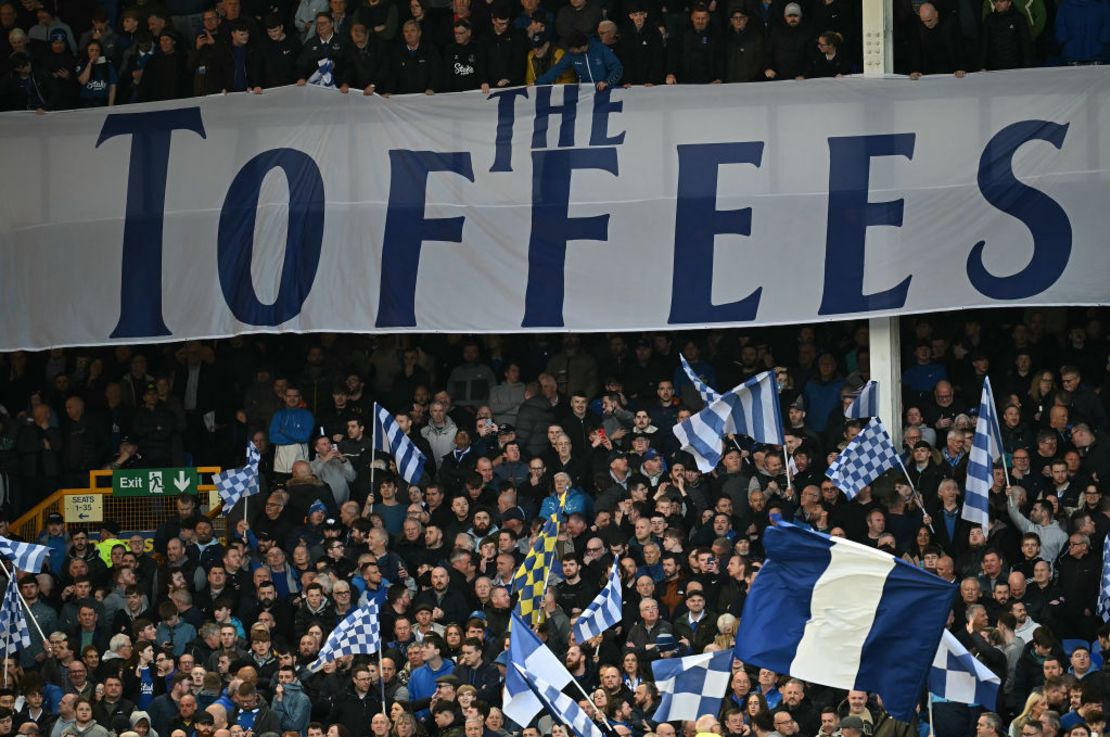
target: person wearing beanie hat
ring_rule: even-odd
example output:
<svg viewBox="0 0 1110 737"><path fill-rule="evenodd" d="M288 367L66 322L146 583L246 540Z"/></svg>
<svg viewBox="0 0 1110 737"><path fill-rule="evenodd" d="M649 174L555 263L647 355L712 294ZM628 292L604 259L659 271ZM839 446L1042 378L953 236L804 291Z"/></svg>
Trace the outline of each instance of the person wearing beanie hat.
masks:
<svg viewBox="0 0 1110 737"><path fill-rule="evenodd" d="M764 71L765 78L770 80L801 79L807 70L807 61L813 42L808 26L801 21L803 16L801 6L795 2L790 2L784 8L782 22L772 22L767 41L767 65Z"/></svg>

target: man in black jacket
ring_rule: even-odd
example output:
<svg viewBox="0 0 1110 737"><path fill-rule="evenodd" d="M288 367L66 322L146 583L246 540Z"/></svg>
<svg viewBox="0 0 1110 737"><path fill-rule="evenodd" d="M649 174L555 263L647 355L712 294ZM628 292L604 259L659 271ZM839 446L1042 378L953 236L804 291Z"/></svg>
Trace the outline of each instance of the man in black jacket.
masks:
<svg viewBox="0 0 1110 737"><path fill-rule="evenodd" d="M364 737L370 733L370 724L374 715L382 711L382 704L369 669L364 664L352 668L351 688L347 690L335 698L326 721L329 724L339 724L344 726L352 737Z"/></svg>
<svg viewBox="0 0 1110 737"><path fill-rule="evenodd" d="M302 46L296 35L286 33L281 18L276 14L271 14L264 18L267 38L260 45L258 56L259 67L258 74L259 84L265 89L294 83L297 78L296 63L301 51Z"/></svg>
<svg viewBox="0 0 1110 737"><path fill-rule="evenodd" d="M648 12L641 0L631 0L627 7L630 23L621 32L618 55L624 70L623 82L624 86L661 84L664 80L666 55L662 36L657 26L648 24Z"/></svg>
<svg viewBox="0 0 1110 737"><path fill-rule="evenodd" d="M461 654L458 665L453 672L460 685L470 685L478 689L477 698L490 704L496 704L500 702L501 692L501 680L499 671L496 665L483 661L483 645L481 640L476 638L468 638L461 644Z"/></svg>
<svg viewBox="0 0 1110 737"><path fill-rule="evenodd" d="M910 45L913 50L910 56L911 62L910 79L917 79L926 74L953 74L958 78L965 76L966 71L961 40L956 25L955 16L948 14L942 17L933 3L923 3L918 10L919 23L911 33Z"/></svg>
<svg viewBox="0 0 1110 737"><path fill-rule="evenodd" d="M478 89L488 93L489 87L486 65L486 52L483 44L473 39L473 28L468 20L463 19L456 21L453 29L455 41L446 48L444 60L444 91L464 91Z"/></svg>
<svg viewBox="0 0 1110 737"><path fill-rule="evenodd" d="M669 46L666 81L667 84L695 84L720 83L723 78L723 52L721 42L718 35L710 24L710 13L708 7L698 3L690 13L690 25L673 39L674 43Z"/></svg>
<svg viewBox="0 0 1110 737"><path fill-rule="evenodd" d="M799 3L791 2L784 8L784 24L773 24L768 34L767 55L767 64L763 75L768 79L792 79L799 78L804 74L808 54L812 46L812 36L808 27L802 20L802 11Z"/></svg>
<svg viewBox="0 0 1110 737"><path fill-rule="evenodd" d="M510 26L509 10L501 5L496 5L491 12L492 33L487 40L487 74L491 87L506 87L523 85L527 61L527 56L530 46L527 36L521 29Z"/></svg>
<svg viewBox="0 0 1110 737"><path fill-rule="evenodd" d="M324 86L335 86L335 80L343 75L344 42L335 32L331 17L328 13L321 12L316 15L316 35L308 40L301 53L297 63L298 77L297 84L302 86L310 82ZM330 72L327 64L329 60L331 64Z"/></svg>
<svg viewBox="0 0 1110 737"><path fill-rule="evenodd" d="M378 88L387 89L388 62L384 50L376 37L371 37L366 26L357 22L351 26L351 40L346 49L346 56L339 79L340 91L346 93L351 88L362 91L363 95L372 95Z"/></svg>
<svg viewBox="0 0 1110 737"><path fill-rule="evenodd" d="M402 27L403 42L397 46L392 65L393 83L393 92L397 94L419 93L432 94L439 89L440 57L432 44L422 43L422 33L419 23L409 20Z"/></svg>
<svg viewBox="0 0 1110 737"><path fill-rule="evenodd" d="M993 0L993 12L984 19L983 24L981 51L979 69L996 70L1028 67L1032 65L1033 53L1032 40L1029 26L1024 14L1015 9L1012 0Z"/></svg>

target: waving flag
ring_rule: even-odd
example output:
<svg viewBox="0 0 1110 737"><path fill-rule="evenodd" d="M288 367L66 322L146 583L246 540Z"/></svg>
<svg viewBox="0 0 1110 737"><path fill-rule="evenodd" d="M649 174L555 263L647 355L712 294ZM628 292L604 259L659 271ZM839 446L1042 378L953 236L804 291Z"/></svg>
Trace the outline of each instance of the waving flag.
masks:
<svg viewBox="0 0 1110 737"><path fill-rule="evenodd" d="M0 555L12 562L19 570L36 574L41 571L44 560L49 554L49 548L45 546L12 540L5 537L0 536Z"/></svg>
<svg viewBox="0 0 1110 737"><path fill-rule="evenodd" d="M376 424L373 435L376 450L390 453L394 458L399 472L407 483L414 484L419 482L424 473L425 456L401 429L392 415L381 405L374 403L374 415Z"/></svg>
<svg viewBox="0 0 1110 737"><path fill-rule="evenodd" d="M716 715L720 712L722 701L731 681L733 652L726 650L717 652L694 655L678 659L661 659L653 661L651 665L655 682L660 694L660 704L651 719L656 722L666 722L692 720L707 714Z"/></svg>
<svg viewBox="0 0 1110 737"><path fill-rule="evenodd" d="M309 671L316 672L326 663L347 655L370 654L377 653L381 646L379 607L376 599L370 599L353 613L344 618L329 635L321 649L316 660L308 666Z"/></svg>
<svg viewBox="0 0 1110 737"><path fill-rule="evenodd" d="M510 663L522 665L525 670L532 673L542 673L545 681L560 691L574 680L564 665L530 628L528 622L513 611L511 615L509 657ZM525 677L514 668L507 668L503 692L503 714L519 725L527 725L543 710L544 706L532 689Z"/></svg>
<svg viewBox="0 0 1110 737"><path fill-rule="evenodd" d="M722 454L722 438L729 433L746 435L761 443L783 445L783 429L775 376L773 372L767 371L751 378L720 397L693 416L674 426L673 431L683 449L693 454L702 472L712 471L720 461Z"/></svg>
<svg viewBox="0 0 1110 737"><path fill-rule="evenodd" d="M1097 614L1101 617L1104 622L1110 622L1110 535L1107 535L1104 541L1103 550L1103 560L1101 580L1097 603Z"/></svg>
<svg viewBox="0 0 1110 737"><path fill-rule="evenodd" d="M873 417L830 465L825 474L850 499L854 498L864 486L868 485L886 471L898 465L899 459L892 440L879 419Z"/></svg>
<svg viewBox="0 0 1110 737"><path fill-rule="evenodd" d="M870 379L861 389L852 402L844 411L845 418L852 419L862 419L877 416L879 408L878 401L879 383Z"/></svg>
<svg viewBox="0 0 1110 737"><path fill-rule="evenodd" d="M1000 678L970 653L950 631L944 630L930 671L928 685L930 692L949 701L980 705L991 711L995 709L1001 684Z"/></svg>
<svg viewBox="0 0 1110 737"><path fill-rule="evenodd" d="M551 569L554 563L559 526L554 516L545 522L543 527L526 558L514 576L512 583L512 592L520 593L515 610L531 625L539 623L542 613L542 603Z"/></svg>
<svg viewBox="0 0 1110 737"><path fill-rule="evenodd" d="M603 733L584 711L578 706L577 702L564 694L557 688L548 683L544 679L517 663L512 661L511 667L527 684L544 708L559 722L566 724L576 737L604 737Z"/></svg>
<svg viewBox="0 0 1110 737"><path fill-rule="evenodd" d="M581 644L622 622L622 586L618 561L614 559L607 584L596 597L579 615L574 626L574 633L576 641Z"/></svg>
<svg viewBox="0 0 1110 737"><path fill-rule="evenodd" d="M684 355L680 352L679 354L682 367L684 371L705 404L708 405L720 398L721 395L714 389L707 384L696 374Z"/></svg>
<svg viewBox="0 0 1110 737"><path fill-rule="evenodd" d="M1001 457L1003 445L989 377L985 377L982 392L975 432L967 467L966 493L960 517L986 529L989 529L989 491L993 483L993 462Z"/></svg>
<svg viewBox="0 0 1110 737"><path fill-rule="evenodd" d="M762 540L767 558L749 592L737 637L735 656L743 662L835 688L878 692L888 712L898 719L911 721L944 628L956 587L936 576L868 546L780 522L767 529Z"/></svg>
<svg viewBox="0 0 1110 737"><path fill-rule="evenodd" d="M260 455L253 442L248 441L246 451L246 463L243 467L225 470L215 475L213 481L222 503L221 515L227 516L240 499L259 494L259 467Z"/></svg>
<svg viewBox="0 0 1110 737"><path fill-rule="evenodd" d="M11 576L0 607L0 628L2 632L0 636L4 644L4 651L16 650L30 647L32 643L23 605L18 589L18 584L16 576Z"/></svg>

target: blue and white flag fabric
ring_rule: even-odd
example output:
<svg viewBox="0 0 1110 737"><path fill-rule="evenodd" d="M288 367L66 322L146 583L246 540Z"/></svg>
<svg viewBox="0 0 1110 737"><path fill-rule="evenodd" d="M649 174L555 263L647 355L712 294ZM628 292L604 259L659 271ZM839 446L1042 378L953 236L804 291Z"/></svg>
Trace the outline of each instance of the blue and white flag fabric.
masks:
<svg viewBox="0 0 1110 737"><path fill-rule="evenodd" d="M577 702L533 672L516 662L512 662L506 672L515 672L529 687L542 706L546 710L559 722L567 725L576 737L604 737L604 734L590 718L588 714L580 708Z"/></svg>
<svg viewBox="0 0 1110 737"><path fill-rule="evenodd" d="M614 559L607 584L590 604L581 612L576 621L573 630L576 642L581 644L622 622L622 586L618 561Z"/></svg>
<svg viewBox="0 0 1110 737"><path fill-rule="evenodd" d="M925 685L957 586L895 557L868 546L781 522L766 529L763 538L766 560L750 590L738 632L734 655L745 663L834 688L878 692L891 716L912 722L917 701Z"/></svg>
<svg viewBox="0 0 1110 737"><path fill-rule="evenodd" d="M41 572L43 564L50 551L46 546L11 540L0 535L0 555L14 564L19 570L34 574Z"/></svg>
<svg viewBox="0 0 1110 737"><path fill-rule="evenodd" d="M870 379L861 389L852 402L844 411L845 418L852 419L861 419L878 416L879 408L878 399L879 383Z"/></svg>
<svg viewBox="0 0 1110 737"><path fill-rule="evenodd" d="M529 624L515 612L511 613L509 659L511 664L518 664L531 673L541 673L548 684L560 691L574 679L565 666L531 629ZM517 724L525 727L545 708L524 677L514 667L508 667L503 692L503 714Z"/></svg>
<svg viewBox="0 0 1110 737"><path fill-rule="evenodd" d="M377 653L381 646L379 606L376 599L370 599L354 612L343 619L329 635L319 652L317 659L307 666L311 672L316 672L326 663L348 655L368 655Z"/></svg>
<svg viewBox="0 0 1110 737"><path fill-rule="evenodd" d="M990 712L995 709L1001 684L1000 678L970 653L950 631L944 630L929 674L928 687L930 692L948 701L984 706Z"/></svg>
<svg viewBox="0 0 1110 737"><path fill-rule="evenodd" d="M680 352L679 354L682 367L687 376L705 404L708 405L720 398L721 394L704 382L695 372L688 362L685 356Z"/></svg>
<svg viewBox="0 0 1110 737"><path fill-rule="evenodd" d="M258 494L260 490L259 485L259 469L260 455L253 442L248 440L246 450L246 463L243 467L225 470L213 476L213 481L222 503L221 515L227 516L240 499Z"/></svg>
<svg viewBox="0 0 1110 737"><path fill-rule="evenodd" d="M23 605L19 593L17 576L9 576L9 582L0 607L0 639L3 643L5 653L30 647L32 643Z"/></svg>
<svg viewBox="0 0 1110 737"><path fill-rule="evenodd" d="M727 650L717 652L694 655L676 659L658 659L651 663L654 679L660 695L660 704L651 719L658 723L685 720L694 720L706 714L717 715L720 711L723 698L728 689L732 675L731 669L733 657L732 651Z"/></svg>
<svg viewBox="0 0 1110 737"><path fill-rule="evenodd" d="M377 425L374 432L375 450L386 452L393 456L401 476L408 484L417 484L424 474L425 456L400 428L395 419L381 404L374 403L374 415Z"/></svg>
<svg viewBox="0 0 1110 737"><path fill-rule="evenodd" d="M853 499L863 487L868 485L885 472L898 465L899 459L892 440L879 418L872 418L829 466L825 474L849 499Z"/></svg>
<svg viewBox="0 0 1110 737"><path fill-rule="evenodd" d="M569 728L576 737L605 737L604 733L582 709L573 698L568 696L520 664L515 662L507 669L522 678L542 705L555 719Z"/></svg>
<svg viewBox="0 0 1110 737"><path fill-rule="evenodd" d="M1097 613L1104 622L1110 622L1110 535L1107 535L1104 541L1103 550L1103 559L1101 580L1096 609Z"/></svg>
<svg viewBox="0 0 1110 737"><path fill-rule="evenodd" d="M985 529L989 529L989 491L993 483L993 462L1001 457L1003 445L989 377L985 376L972 447L968 460L964 502L962 506L961 517Z"/></svg>
<svg viewBox="0 0 1110 737"><path fill-rule="evenodd" d="M693 454L700 470L710 473L722 458L723 437L728 434L740 434L749 436L759 443L783 445L783 427L775 374L768 370L753 377L719 397L696 414L674 426L673 430L683 449Z"/></svg>

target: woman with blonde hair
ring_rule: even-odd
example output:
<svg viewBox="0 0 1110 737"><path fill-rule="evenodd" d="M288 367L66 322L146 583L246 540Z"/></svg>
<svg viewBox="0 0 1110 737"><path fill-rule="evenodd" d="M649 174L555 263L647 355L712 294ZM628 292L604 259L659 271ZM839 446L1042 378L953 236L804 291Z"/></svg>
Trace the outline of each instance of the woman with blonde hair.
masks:
<svg viewBox="0 0 1110 737"><path fill-rule="evenodd" d="M1048 707L1047 701L1044 695L1037 691L1033 691L1027 698L1023 709L1012 721L1008 730L1010 737L1020 737L1024 726L1030 722L1039 722L1041 717Z"/></svg>

